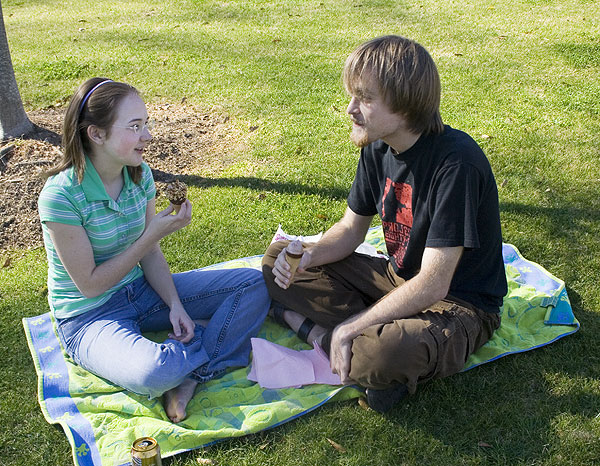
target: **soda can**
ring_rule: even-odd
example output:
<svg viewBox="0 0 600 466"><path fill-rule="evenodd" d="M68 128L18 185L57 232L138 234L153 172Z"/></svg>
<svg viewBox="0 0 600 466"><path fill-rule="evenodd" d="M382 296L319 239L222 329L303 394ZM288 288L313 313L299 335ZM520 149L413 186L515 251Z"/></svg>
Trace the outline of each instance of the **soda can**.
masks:
<svg viewBox="0 0 600 466"><path fill-rule="evenodd" d="M160 448L157 441L151 437L143 437L134 441L131 451L131 466L162 466L162 463L160 453Z"/></svg>

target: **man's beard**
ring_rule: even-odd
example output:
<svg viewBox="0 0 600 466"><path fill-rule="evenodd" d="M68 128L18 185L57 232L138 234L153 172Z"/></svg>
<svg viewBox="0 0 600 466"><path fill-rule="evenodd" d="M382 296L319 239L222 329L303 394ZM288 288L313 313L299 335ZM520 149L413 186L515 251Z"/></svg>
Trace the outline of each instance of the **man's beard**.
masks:
<svg viewBox="0 0 600 466"><path fill-rule="evenodd" d="M359 133L354 128L350 135L351 140L357 147L362 148L366 146L370 143L368 132L362 126Z"/></svg>

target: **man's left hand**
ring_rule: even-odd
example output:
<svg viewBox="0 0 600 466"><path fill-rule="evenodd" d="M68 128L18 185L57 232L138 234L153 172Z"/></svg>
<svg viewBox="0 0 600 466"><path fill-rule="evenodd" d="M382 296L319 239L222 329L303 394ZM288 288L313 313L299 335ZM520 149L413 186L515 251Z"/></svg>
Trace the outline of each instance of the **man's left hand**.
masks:
<svg viewBox="0 0 600 466"><path fill-rule="evenodd" d="M332 372L338 374L343 384L351 384L355 382L349 377L351 365L352 351L352 345L355 335L346 331L346 327L343 322L335 328L332 333L330 349L330 364Z"/></svg>

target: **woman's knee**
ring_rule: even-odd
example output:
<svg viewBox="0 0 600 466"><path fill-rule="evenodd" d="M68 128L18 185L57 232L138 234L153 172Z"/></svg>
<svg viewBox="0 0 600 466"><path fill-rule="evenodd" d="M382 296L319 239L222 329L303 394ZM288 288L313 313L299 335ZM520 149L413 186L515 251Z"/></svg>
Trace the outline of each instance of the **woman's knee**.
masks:
<svg viewBox="0 0 600 466"><path fill-rule="evenodd" d="M125 388L133 392L151 397L158 396L167 391L179 385L188 374L182 372L181 364L176 364L170 356L171 350L164 345L161 345L160 353L157 358L147 358L143 360L134 361L131 369L125 377L119 384Z"/></svg>
<svg viewBox="0 0 600 466"><path fill-rule="evenodd" d="M266 305L270 304L270 298L263 274L261 271L253 268L245 268L240 277L240 285L238 290L244 293L248 293L252 297L252 301L255 308L261 308Z"/></svg>
<svg viewBox="0 0 600 466"><path fill-rule="evenodd" d="M243 272L242 278L244 286L254 286L252 285L264 286L265 283L263 275L261 271L257 269L251 268L246 268Z"/></svg>

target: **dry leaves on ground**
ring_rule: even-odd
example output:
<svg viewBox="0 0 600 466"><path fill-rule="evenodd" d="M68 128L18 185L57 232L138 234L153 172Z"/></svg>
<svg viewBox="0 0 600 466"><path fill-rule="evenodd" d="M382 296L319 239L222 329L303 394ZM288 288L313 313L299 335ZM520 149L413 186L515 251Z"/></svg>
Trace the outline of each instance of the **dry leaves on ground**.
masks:
<svg viewBox="0 0 600 466"><path fill-rule="evenodd" d="M40 224L37 212L37 199L44 183L41 173L58 161L61 155L60 136L64 109L50 108L29 113L30 120L39 127L39 131L28 139L19 139L0 143L0 247L0 251L38 247L43 244ZM165 182L178 176L192 173L200 167L217 166L223 163L222 150L227 129L228 117L215 113L202 112L183 102L179 104L165 103L148 104L149 115L158 122L152 132L153 139L143 157L153 170L160 194Z"/></svg>

